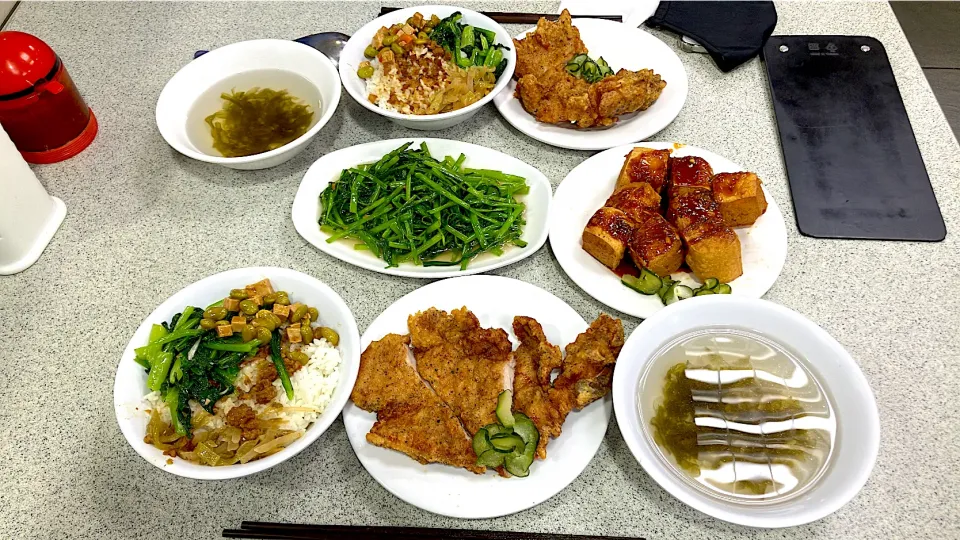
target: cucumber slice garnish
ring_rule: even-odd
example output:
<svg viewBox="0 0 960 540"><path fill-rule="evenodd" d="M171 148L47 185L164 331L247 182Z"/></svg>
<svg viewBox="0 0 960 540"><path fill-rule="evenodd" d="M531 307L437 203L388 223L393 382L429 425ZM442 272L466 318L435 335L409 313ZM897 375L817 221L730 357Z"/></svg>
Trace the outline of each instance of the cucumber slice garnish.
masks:
<svg viewBox="0 0 960 540"><path fill-rule="evenodd" d="M704 280L704 283L702 288L707 289L713 289L719 285L719 280L715 278L708 278Z"/></svg>
<svg viewBox="0 0 960 540"><path fill-rule="evenodd" d="M490 424L481 429L486 430L488 437L492 439L494 437L501 434L506 434L508 435L513 433L513 428L507 428L499 424Z"/></svg>
<svg viewBox="0 0 960 540"><path fill-rule="evenodd" d="M481 456L485 452L493 449L488 433L485 429L481 428L475 435L473 439L472 444L474 451L477 456Z"/></svg>
<svg viewBox="0 0 960 540"><path fill-rule="evenodd" d="M518 477L525 477L529 475L529 469L533 462L536 448L536 444L530 443L525 446L524 452L510 454L505 457L504 461L504 465L507 471L512 475Z"/></svg>
<svg viewBox="0 0 960 540"><path fill-rule="evenodd" d="M515 421L513 429L515 434L521 437L521 438L527 446L532 443L535 447L539 440L539 433L535 425L529 417L522 413L518 412L513 414Z"/></svg>
<svg viewBox="0 0 960 540"><path fill-rule="evenodd" d="M656 294L659 290L663 282L663 280L655 273L645 268L643 268L639 277L642 283L643 293L646 294Z"/></svg>
<svg viewBox="0 0 960 540"><path fill-rule="evenodd" d="M712 290L717 294L731 294L733 288L728 284L722 283Z"/></svg>
<svg viewBox="0 0 960 540"><path fill-rule="evenodd" d="M676 285L673 292L677 299L677 301L686 299L691 297L694 295L694 291L690 287L683 285Z"/></svg>
<svg viewBox="0 0 960 540"><path fill-rule="evenodd" d="M716 293L712 290L708 289L698 289L698 290L694 292L696 293L693 295L698 296L712 295Z"/></svg>
<svg viewBox="0 0 960 540"><path fill-rule="evenodd" d="M479 456L476 462L478 466L483 466L491 468L495 468L504 464L505 458L505 454L492 449L485 452Z"/></svg>
<svg viewBox="0 0 960 540"><path fill-rule="evenodd" d="M494 450L505 453L516 452L522 452L525 446L523 439L519 435L514 434L510 435L499 435L490 441Z"/></svg>
<svg viewBox="0 0 960 540"><path fill-rule="evenodd" d="M505 427L513 428L514 423L514 418L511 411L512 405L512 390L505 390L499 394L496 410L496 416L500 423Z"/></svg>

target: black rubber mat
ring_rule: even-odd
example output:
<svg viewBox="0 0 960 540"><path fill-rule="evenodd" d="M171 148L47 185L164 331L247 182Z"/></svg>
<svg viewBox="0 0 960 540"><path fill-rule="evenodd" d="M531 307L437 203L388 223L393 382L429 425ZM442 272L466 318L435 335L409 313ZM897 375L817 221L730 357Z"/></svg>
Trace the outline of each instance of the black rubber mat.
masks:
<svg viewBox="0 0 960 540"><path fill-rule="evenodd" d="M799 230L812 237L928 241L942 241L947 232L884 48L875 38L851 36L771 36L763 50L788 178Z"/></svg>

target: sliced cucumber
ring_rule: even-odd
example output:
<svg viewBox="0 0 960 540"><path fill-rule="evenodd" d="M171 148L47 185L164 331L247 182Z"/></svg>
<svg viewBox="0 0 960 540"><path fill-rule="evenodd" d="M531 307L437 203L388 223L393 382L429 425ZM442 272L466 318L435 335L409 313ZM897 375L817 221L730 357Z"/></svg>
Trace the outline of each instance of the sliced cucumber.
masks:
<svg viewBox="0 0 960 540"><path fill-rule="evenodd" d="M486 451L493 449L488 433L485 429L481 428L475 435L473 439L472 444L474 451L477 456L481 456Z"/></svg>
<svg viewBox="0 0 960 540"><path fill-rule="evenodd" d="M712 290L717 294L731 294L733 288L729 284L721 283Z"/></svg>
<svg viewBox="0 0 960 540"><path fill-rule="evenodd" d="M529 469L533 462L536 445L532 444L528 444L525 448L523 452L506 455L504 461L504 465L507 471L512 475L518 477L525 477L529 475Z"/></svg>
<svg viewBox="0 0 960 540"><path fill-rule="evenodd" d="M529 417L522 413L516 412L514 415L515 423L513 428L516 435L520 436L526 445L533 443L535 447L539 440L539 433L535 425Z"/></svg>
<svg viewBox="0 0 960 540"><path fill-rule="evenodd" d="M645 290L644 294L656 294L659 290L663 282L663 280L655 273L645 268L643 268L639 277Z"/></svg>
<svg viewBox="0 0 960 540"><path fill-rule="evenodd" d="M713 289L718 286L719 282L720 283L718 279L714 278L708 278L704 281L703 288L706 289Z"/></svg>
<svg viewBox="0 0 960 540"><path fill-rule="evenodd" d="M694 291L690 287L683 285L676 285L674 288L674 294L678 301L686 299L691 297L694 295Z"/></svg>
<svg viewBox="0 0 960 540"><path fill-rule="evenodd" d="M477 465L492 468L498 467L504 464L506 454L491 449L480 455L477 460Z"/></svg>
<svg viewBox="0 0 960 540"><path fill-rule="evenodd" d="M661 300L665 302L665 297L667 293L672 286L678 282L668 277L664 277L661 281L662 281L661 285L657 293Z"/></svg>
<svg viewBox="0 0 960 540"><path fill-rule="evenodd" d="M507 428L499 424L490 424L481 428L487 431L488 437L492 439L494 437L501 434L506 434L508 435L513 433L513 428Z"/></svg>
<svg viewBox="0 0 960 540"><path fill-rule="evenodd" d="M580 71L581 67L579 64L573 63L568 63L565 67L567 72L571 74L575 74Z"/></svg>
<svg viewBox="0 0 960 540"><path fill-rule="evenodd" d="M505 390L499 394L496 410L496 415L500 423L505 427L512 428L514 424L514 418L511 411L512 405L512 390Z"/></svg>
<svg viewBox="0 0 960 540"><path fill-rule="evenodd" d="M518 435L515 434L500 436L491 439L491 443L494 449L500 452L508 453L513 452L522 452L525 446L523 439Z"/></svg>
<svg viewBox="0 0 960 540"><path fill-rule="evenodd" d="M641 278L629 275L625 275L621 277L621 283L627 287L639 293L644 294L652 294L645 291Z"/></svg>
<svg viewBox="0 0 960 540"><path fill-rule="evenodd" d="M708 289L699 289L695 292L695 296L699 296L712 295L716 293L712 290Z"/></svg>

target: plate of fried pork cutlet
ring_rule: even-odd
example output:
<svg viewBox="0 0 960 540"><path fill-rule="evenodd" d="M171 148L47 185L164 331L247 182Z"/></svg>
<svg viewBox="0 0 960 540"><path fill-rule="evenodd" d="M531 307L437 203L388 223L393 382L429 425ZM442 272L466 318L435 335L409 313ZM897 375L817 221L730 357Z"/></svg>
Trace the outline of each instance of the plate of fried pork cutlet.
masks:
<svg viewBox="0 0 960 540"><path fill-rule="evenodd" d="M758 175L709 150L670 142L644 142L600 152L574 168L555 190L549 237L552 249L565 273L585 292L611 308L643 319L675 301L695 301L697 295L730 294L760 298L771 288L784 267L787 250L786 226L780 209Z"/></svg>
<svg viewBox="0 0 960 540"><path fill-rule="evenodd" d="M404 296L378 316L361 338L362 355L358 379L343 414L347 435L359 459L371 476L399 499L431 512L458 518L489 518L511 514L537 505L563 490L587 467L602 443L612 410L609 393L615 363L625 339L621 320L602 314L590 324L561 299L527 282L496 276L469 276L433 282Z"/></svg>

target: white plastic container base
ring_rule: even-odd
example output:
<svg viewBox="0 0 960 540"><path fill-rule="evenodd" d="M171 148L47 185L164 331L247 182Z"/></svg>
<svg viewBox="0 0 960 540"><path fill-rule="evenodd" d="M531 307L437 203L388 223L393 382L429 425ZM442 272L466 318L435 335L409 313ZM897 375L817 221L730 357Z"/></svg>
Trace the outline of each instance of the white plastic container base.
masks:
<svg viewBox="0 0 960 540"><path fill-rule="evenodd" d="M3 167L3 172L0 176L0 275L9 275L21 272L36 262L60 226L66 214L66 209L62 200L50 196L36 177L4 130L0 127L0 163Z"/></svg>

